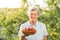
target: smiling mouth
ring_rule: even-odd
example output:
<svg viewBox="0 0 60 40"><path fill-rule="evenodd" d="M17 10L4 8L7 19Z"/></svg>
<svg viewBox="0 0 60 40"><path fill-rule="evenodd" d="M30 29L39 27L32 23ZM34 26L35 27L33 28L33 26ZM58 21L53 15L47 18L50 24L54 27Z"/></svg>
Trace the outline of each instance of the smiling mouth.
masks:
<svg viewBox="0 0 60 40"><path fill-rule="evenodd" d="M33 19L34 19L34 17L30 17Z"/></svg>

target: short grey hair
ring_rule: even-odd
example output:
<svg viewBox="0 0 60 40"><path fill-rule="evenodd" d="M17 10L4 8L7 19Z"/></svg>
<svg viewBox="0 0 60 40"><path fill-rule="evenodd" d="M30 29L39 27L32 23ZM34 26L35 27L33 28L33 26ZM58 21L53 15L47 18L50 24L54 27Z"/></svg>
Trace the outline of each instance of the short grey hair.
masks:
<svg viewBox="0 0 60 40"><path fill-rule="evenodd" d="M38 7L29 7L28 10L28 15L30 15L30 11L34 11L37 10L38 11L38 15L40 15L40 11L39 11Z"/></svg>

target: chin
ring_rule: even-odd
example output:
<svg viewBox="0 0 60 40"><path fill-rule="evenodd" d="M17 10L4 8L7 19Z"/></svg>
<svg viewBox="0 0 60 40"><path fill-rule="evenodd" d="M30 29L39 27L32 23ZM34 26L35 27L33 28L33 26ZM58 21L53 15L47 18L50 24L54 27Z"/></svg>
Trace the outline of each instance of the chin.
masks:
<svg viewBox="0 0 60 40"><path fill-rule="evenodd" d="M31 21L35 21L35 19L31 19Z"/></svg>
<svg viewBox="0 0 60 40"><path fill-rule="evenodd" d="M32 18L29 20L33 21L37 20Z"/></svg>

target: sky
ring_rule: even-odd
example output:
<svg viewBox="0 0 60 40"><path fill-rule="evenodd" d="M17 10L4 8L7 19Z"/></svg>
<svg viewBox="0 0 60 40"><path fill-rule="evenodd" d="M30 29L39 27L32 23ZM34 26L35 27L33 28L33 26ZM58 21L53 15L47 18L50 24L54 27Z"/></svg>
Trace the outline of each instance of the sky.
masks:
<svg viewBox="0 0 60 40"><path fill-rule="evenodd" d="M19 0L0 0L0 8L5 8L3 7L12 8L19 8L21 5L21 1Z"/></svg>
<svg viewBox="0 0 60 40"><path fill-rule="evenodd" d="M0 0L0 8L6 8L4 7L11 8L19 8L21 5L21 0ZM39 5L41 6L39 7L47 7L46 3L44 2L47 0L37 0L39 1L35 0L27 0L29 5L31 4L32 5L36 5L34 4Z"/></svg>

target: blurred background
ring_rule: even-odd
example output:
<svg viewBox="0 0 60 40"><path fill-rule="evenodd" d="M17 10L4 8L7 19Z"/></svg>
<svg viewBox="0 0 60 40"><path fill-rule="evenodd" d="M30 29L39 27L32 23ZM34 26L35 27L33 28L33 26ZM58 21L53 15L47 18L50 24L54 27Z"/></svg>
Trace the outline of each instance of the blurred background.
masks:
<svg viewBox="0 0 60 40"><path fill-rule="evenodd" d="M34 6L38 7L40 11L40 15L38 19L38 21L43 22L45 24L49 35L48 34L48 39L46 40L60 40L60 0L20 0L20 4L22 4L17 8L10 8L8 7L0 8L0 40L19 40L18 37L18 32L21 24L27 21L28 20L27 11L29 6ZM14 3L14 5L15 5L15 4Z"/></svg>

